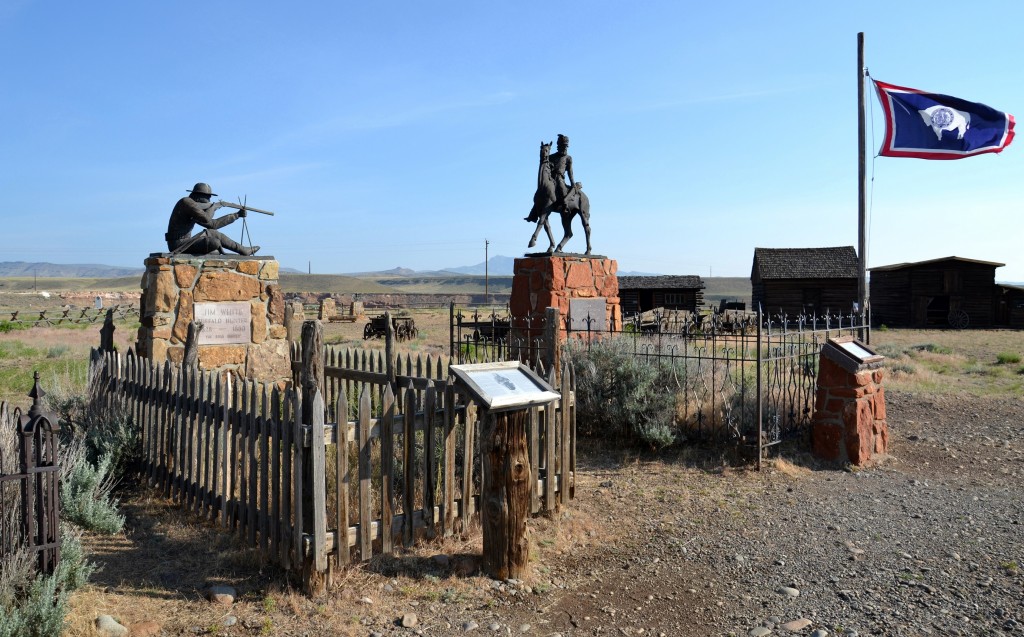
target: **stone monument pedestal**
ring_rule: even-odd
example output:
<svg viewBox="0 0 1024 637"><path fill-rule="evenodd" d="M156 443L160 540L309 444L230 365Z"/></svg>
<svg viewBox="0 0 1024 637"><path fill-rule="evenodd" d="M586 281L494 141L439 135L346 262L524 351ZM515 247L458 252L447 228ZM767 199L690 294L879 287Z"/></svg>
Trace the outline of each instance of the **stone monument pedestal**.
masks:
<svg viewBox="0 0 1024 637"><path fill-rule="evenodd" d="M158 363L168 360L179 364L182 360L189 324L193 321L204 323L199 339L199 365L200 369L234 373L240 377L268 382L274 382L291 378L289 345L285 323L284 297L278 281L279 263L272 257L225 255L202 256L161 254L156 253L145 260L146 271L142 279L141 322L136 345L137 354Z"/></svg>
<svg viewBox="0 0 1024 637"><path fill-rule="evenodd" d="M815 455L828 461L848 463L859 466L868 464L875 454L887 453L888 437L883 381L884 370L867 366L855 367L832 360L824 350L820 357L817 392L811 430L812 451Z"/></svg>
<svg viewBox="0 0 1024 637"><path fill-rule="evenodd" d="M558 308L562 322L558 331L559 340L565 340L567 333L565 319L570 318L573 332L586 331L588 323L592 331L620 330L622 321L617 277L617 261L601 256L557 254L516 258L514 265L514 276L509 310L515 322L513 329L527 320L532 337L543 331L543 320L548 307Z"/></svg>

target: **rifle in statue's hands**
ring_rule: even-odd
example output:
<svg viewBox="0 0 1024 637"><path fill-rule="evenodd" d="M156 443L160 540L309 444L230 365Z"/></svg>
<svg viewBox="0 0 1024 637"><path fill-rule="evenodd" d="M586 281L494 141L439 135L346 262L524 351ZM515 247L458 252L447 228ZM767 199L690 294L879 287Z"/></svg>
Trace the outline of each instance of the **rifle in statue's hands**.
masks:
<svg viewBox="0 0 1024 637"><path fill-rule="evenodd" d="M250 207L244 204L237 204L224 201L218 201L219 206L231 208L242 211L248 211L255 212L267 215L274 216L275 213L270 211Z"/></svg>

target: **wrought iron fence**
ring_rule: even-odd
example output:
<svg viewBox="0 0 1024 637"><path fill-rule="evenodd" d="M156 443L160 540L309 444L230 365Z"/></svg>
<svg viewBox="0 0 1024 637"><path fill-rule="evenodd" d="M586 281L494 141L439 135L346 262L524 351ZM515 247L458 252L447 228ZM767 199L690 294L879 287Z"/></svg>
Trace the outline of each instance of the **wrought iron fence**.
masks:
<svg viewBox="0 0 1024 637"><path fill-rule="evenodd" d="M759 460L766 449L785 440L808 435L813 414L817 377L818 355L827 338L848 334L864 337L867 326L859 315L789 316L727 310L701 314L682 311L650 312L624 320L621 330L572 330L573 324L591 325L590 320L565 321L570 357L592 354L596 348L614 347L620 352L656 365L667 374L676 393L675 424L679 438L733 442L756 451Z"/></svg>
<svg viewBox="0 0 1024 637"><path fill-rule="evenodd" d="M43 395L38 384L38 371L35 375L36 383L30 395L34 398L34 403L28 414L23 415L19 409L9 409L6 403L0 401L0 476L0 558L19 551L35 552L39 573L52 573L60 560L60 538L58 434L60 428L55 416L43 412L39 400Z"/></svg>
<svg viewBox="0 0 1024 637"><path fill-rule="evenodd" d="M466 311L456 307L454 303L450 305L450 358L458 364L511 360L521 360L535 367L551 364L551 337L547 330L548 322L547 317L513 317L507 308L503 310L482 311L478 309Z"/></svg>

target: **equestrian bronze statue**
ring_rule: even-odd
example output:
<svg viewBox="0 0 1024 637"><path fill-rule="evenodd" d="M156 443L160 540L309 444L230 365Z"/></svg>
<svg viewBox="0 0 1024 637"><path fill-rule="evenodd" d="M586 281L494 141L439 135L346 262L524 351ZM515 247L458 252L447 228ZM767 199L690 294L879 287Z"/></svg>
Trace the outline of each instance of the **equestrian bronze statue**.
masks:
<svg viewBox="0 0 1024 637"><path fill-rule="evenodd" d="M586 254L592 254L589 222L590 210L589 199L582 189L582 183L574 181L572 167L572 158L568 153L569 138L559 134L557 142L557 151L552 155L550 151L552 143L540 143L540 163L538 171L538 182L533 207L525 220L538 223L527 247L535 247L541 228L545 230L550 243L547 253L561 252L564 246L573 235L571 227L573 219L578 213L581 219L585 233L587 246ZM560 212L564 234L560 242L556 245L548 220L551 212Z"/></svg>

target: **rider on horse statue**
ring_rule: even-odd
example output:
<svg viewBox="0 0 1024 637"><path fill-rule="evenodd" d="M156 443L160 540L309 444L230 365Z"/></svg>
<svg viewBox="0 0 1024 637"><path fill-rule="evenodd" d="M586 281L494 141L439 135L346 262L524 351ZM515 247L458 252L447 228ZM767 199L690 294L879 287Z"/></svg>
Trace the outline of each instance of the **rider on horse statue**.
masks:
<svg viewBox="0 0 1024 637"><path fill-rule="evenodd" d="M541 170L549 169L554 183L554 189L555 201L553 206L557 211L565 210L565 199L575 187L572 166L572 158L568 153L569 138L560 133L557 138L557 151L546 158L550 167L545 167L542 160ZM540 214L535 208L525 220L533 223L539 219ZM568 184L564 181L567 174Z"/></svg>
<svg viewBox="0 0 1024 637"><path fill-rule="evenodd" d="M580 215L587 239L587 254L591 254L589 216L589 200L582 190L582 184L575 181L573 175L572 158L568 153L569 138L559 133L557 140L557 153L550 153L551 143L541 143L537 190L534 196L534 204L529 215L525 219L529 222L537 222L537 226L529 243L529 247L536 245L537 238L542 229L546 232L551 244L547 253L560 252L566 243L572 236L571 225L573 217ZM564 234L562 241L556 247L547 218L553 212L560 212Z"/></svg>

